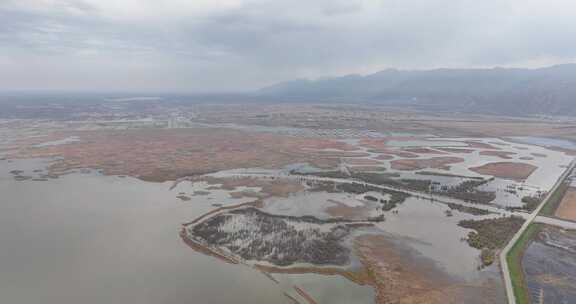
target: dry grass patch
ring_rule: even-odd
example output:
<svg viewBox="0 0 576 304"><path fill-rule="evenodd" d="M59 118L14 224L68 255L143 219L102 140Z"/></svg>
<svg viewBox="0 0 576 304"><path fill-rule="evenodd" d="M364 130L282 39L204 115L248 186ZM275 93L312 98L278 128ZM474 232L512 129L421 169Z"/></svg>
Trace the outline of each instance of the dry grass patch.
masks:
<svg viewBox="0 0 576 304"><path fill-rule="evenodd" d="M565 194L558 208L555 213L555 217L556 216L560 218L569 220L576 221L576 188L570 187Z"/></svg>
<svg viewBox="0 0 576 304"><path fill-rule="evenodd" d="M440 169L449 170L449 164L464 162L464 159L459 157L434 157L436 158L424 159L402 159L391 161L391 165L392 169L398 170L409 171L425 169L429 168L436 169Z"/></svg>
<svg viewBox="0 0 576 304"><path fill-rule="evenodd" d="M469 168L472 171L484 175L488 175L500 178L508 179L518 181L522 181L528 178L537 168L536 166L530 164L513 162L496 162L492 163L489 163L482 166Z"/></svg>

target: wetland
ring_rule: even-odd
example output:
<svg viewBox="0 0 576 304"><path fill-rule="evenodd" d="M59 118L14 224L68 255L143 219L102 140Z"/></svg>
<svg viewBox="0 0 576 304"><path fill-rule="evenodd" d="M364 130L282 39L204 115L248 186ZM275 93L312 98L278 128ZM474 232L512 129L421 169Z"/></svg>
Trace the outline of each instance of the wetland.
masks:
<svg viewBox="0 0 576 304"><path fill-rule="evenodd" d="M544 145L486 134L482 136L445 131L439 134L385 125L373 129L345 127L350 121L341 120L342 128L303 127L295 116L291 126L250 125L240 119L248 113L238 112L236 123L222 121L219 113L195 107L195 116L185 116L192 110L180 109L178 122L154 127L121 122L59 121L42 128L44 122L6 121L0 140L0 188L3 195L0 216L0 238L7 247L0 256L0 292L12 303L100 303L104 302L141 303L176 303L201 297L207 303L402 303L501 303L505 296L496 255L520 226L529 211L535 209L572 159L569 152ZM307 107L305 111L326 111Z"/></svg>

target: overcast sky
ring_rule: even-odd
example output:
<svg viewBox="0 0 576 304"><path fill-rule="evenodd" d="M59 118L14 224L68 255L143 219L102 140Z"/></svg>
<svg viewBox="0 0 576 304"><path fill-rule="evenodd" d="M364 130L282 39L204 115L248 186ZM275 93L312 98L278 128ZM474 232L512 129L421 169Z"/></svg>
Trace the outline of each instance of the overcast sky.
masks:
<svg viewBox="0 0 576 304"><path fill-rule="evenodd" d="M23 89L107 90L216 91L249 90L284 80L342 75L356 73L365 74L388 68L422 69L440 67L481 67L504 66L536 67L560 63L573 62L576 58L576 1L570 0L268 0L0 0L0 90Z"/></svg>

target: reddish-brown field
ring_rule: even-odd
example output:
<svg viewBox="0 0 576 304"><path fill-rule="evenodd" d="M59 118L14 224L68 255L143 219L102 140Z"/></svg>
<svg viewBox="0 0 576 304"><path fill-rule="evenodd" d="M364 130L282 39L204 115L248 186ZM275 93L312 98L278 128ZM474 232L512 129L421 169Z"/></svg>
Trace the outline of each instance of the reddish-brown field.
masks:
<svg viewBox="0 0 576 304"><path fill-rule="evenodd" d="M387 155L383 157L387 157L391 155L404 158L416 158L420 155L417 154L402 150L386 149L380 149L378 150L372 150L373 152L382 153L384 153L381 155Z"/></svg>
<svg viewBox="0 0 576 304"><path fill-rule="evenodd" d="M476 150L471 149L455 148L437 148L437 150L439 150L452 153L464 153L469 154L474 152Z"/></svg>
<svg viewBox="0 0 576 304"><path fill-rule="evenodd" d="M230 129L205 129L166 129L115 131L95 131L77 132L73 134L80 137L81 141L64 145L37 147L29 146L21 149L9 157L15 158L46 157L62 157L51 166L51 171L58 175L71 169L84 168L102 169L105 174L134 176L146 180L157 181L174 180L180 177L228 169L252 167L277 168L296 162L309 162L318 167L329 168L337 165L339 159L310 153L310 149L336 149L350 151L357 149L347 144L333 140L313 138L303 138L266 133L248 132Z"/></svg>
<svg viewBox="0 0 576 304"><path fill-rule="evenodd" d="M323 151L311 150L306 152L308 153L308 154L315 157L328 158L342 158L361 157L365 157L370 156L370 154L363 152L341 151Z"/></svg>
<svg viewBox="0 0 576 304"><path fill-rule="evenodd" d="M402 150L405 151L418 154L446 154L445 152L428 148L406 148Z"/></svg>
<svg viewBox="0 0 576 304"><path fill-rule="evenodd" d="M385 154L381 154L374 158L376 159L381 160L390 160L394 158L394 156Z"/></svg>
<svg viewBox="0 0 576 304"><path fill-rule="evenodd" d="M339 217L351 220L361 220L365 219L369 216L371 209L366 206L356 206L352 207L345 204L337 201L331 200L334 205L326 208L326 212L330 215L335 217Z"/></svg>
<svg viewBox="0 0 576 304"><path fill-rule="evenodd" d="M509 151L503 151L485 150L487 151L482 151L481 150L480 155L489 156L494 156L498 157L502 159L512 159L511 155L516 155L517 153Z"/></svg>
<svg viewBox="0 0 576 304"><path fill-rule="evenodd" d="M361 172L380 171L386 171L386 168L378 166L348 166L349 170L353 172Z"/></svg>
<svg viewBox="0 0 576 304"><path fill-rule="evenodd" d="M514 180L518 181L522 181L529 177L537 168L536 166L530 164L513 162L496 162L494 163L489 163L482 166L470 168L468 169L470 170L483 175L489 175L501 178Z"/></svg>
<svg viewBox="0 0 576 304"><path fill-rule="evenodd" d="M415 170L427 169L428 168L449 170L449 164L459 163L464 161L464 158L454 157L434 157L436 158L424 159L403 159L395 160L391 161L391 169L410 171Z"/></svg>
<svg viewBox="0 0 576 304"><path fill-rule="evenodd" d="M355 159L353 158L349 159L345 159L344 162L347 164L352 165L365 166L380 165L383 163L380 161L372 159L358 158Z"/></svg>
<svg viewBox="0 0 576 304"><path fill-rule="evenodd" d="M560 218L569 220L576 221L576 188L570 187L567 191L555 213L556 216Z"/></svg>
<svg viewBox="0 0 576 304"><path fill-rule="evenodd" d="M366 147L377 149L381 148L385 148L387 147L386 144L388 140L384 138L380 138L376 139L372 138L365 138L360 140L359 144Z"/></svg>

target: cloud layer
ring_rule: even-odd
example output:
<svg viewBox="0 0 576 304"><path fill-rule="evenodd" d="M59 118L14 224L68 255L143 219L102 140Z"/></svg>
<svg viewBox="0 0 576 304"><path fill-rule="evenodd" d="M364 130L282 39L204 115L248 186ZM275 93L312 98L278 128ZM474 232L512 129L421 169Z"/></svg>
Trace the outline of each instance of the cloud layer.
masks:
<svg viewBox="0 0 576 304"><path fill-rule="evenodd" d="M576 2L569 0L313 0L304 1L284 0L53 0L0 0L0 89L41 89L203 91L246 90L292 78L374 72L388 67L411 68L511 66L536 66L573 61L576 56L576 22L571 13L576 11Z"/></svg>

